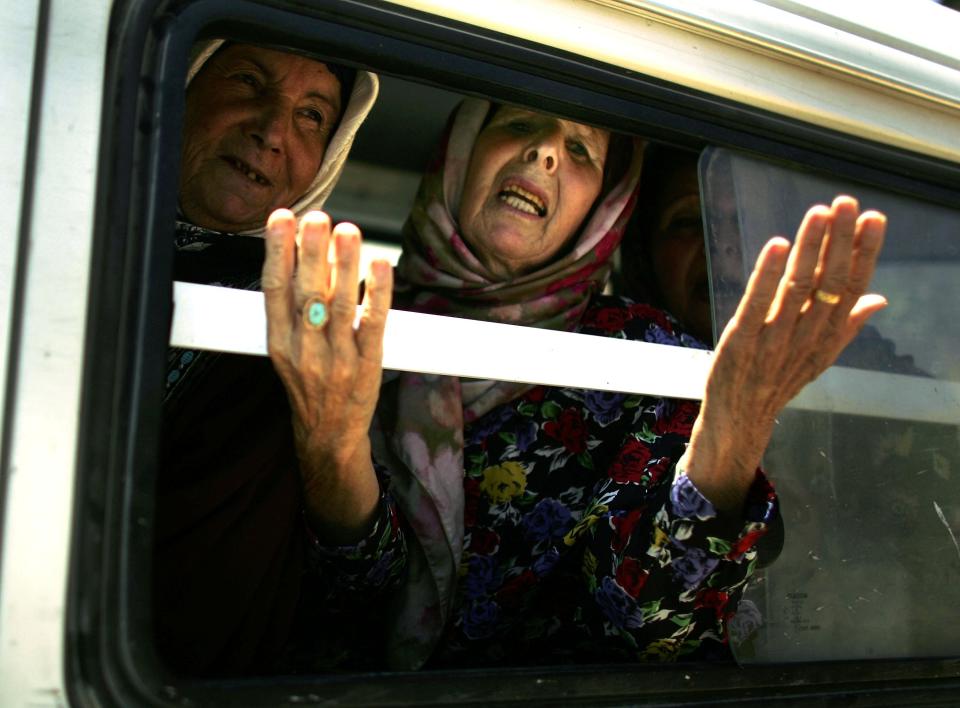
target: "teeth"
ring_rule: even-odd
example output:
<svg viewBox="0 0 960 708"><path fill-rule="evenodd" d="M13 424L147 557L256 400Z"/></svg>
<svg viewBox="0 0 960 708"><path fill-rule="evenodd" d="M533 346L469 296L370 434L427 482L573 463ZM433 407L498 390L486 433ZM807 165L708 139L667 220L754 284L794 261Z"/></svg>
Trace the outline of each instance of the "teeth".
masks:
<svg viewBox="0 0 960 708"><path fill-rule="evenodd" d="M540 212L530 203L516 196L507 194L501 197L502 201L503 201L510 206L524 212L536 215Z"/></svg>
<svg viewBox="0 0 960 708"><path fill-rule="evenodd" d="M233 163L237 170L243 172L251 180L262 185L268 185L267 181L253 170L251 169L245 164L238 160L234 160Z"/></svg>
<svg viewBox="0 0 960 708"><path fill-rule="evenodd" d="M541 216L545 216L546 210L544 203L540 197L516 185L509 185L501 194L501 198L504 202L513 207L525 212Z"/></svg>

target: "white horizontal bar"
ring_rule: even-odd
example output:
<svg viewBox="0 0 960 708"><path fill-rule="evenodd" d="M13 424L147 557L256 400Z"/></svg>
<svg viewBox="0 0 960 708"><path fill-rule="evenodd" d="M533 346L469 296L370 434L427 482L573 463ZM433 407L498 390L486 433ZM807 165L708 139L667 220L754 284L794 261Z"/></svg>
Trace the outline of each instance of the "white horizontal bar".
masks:
<svg viewBox="0 0 960 708"><path fill-rule="evenodd" d="M702 398L712 352L534 328L392 310L388 314L384 343L384 368L447 375L696 399ZM260 355L266 355L266 323L262 293L174 282L174 316L170 342L172 346Z"/></svg>
<svg viewBox="0 0 960 708"><path fill-rule="evenodd" d="M388 314L384 345L384 368L438 374L701 400L713 352L671 346L393 310ZM960 425L960 384L943 380L834 366L805 388L789 406L795 409ZM259 355L266 355L266 323L262 293L174 282L174 316L170 342L171 346Z"/></svg>

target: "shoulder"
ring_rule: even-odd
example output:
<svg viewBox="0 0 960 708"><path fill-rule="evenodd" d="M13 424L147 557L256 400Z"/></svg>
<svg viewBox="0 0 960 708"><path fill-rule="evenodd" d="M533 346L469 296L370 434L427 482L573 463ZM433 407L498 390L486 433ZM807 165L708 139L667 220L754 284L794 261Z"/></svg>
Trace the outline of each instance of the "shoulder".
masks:
<svg viewBox="0 0 960 708"><path fill-rule="evenodd" d="M593 298L582 318L578 331L585 334L651 342L693 348L706 349L711 348L683 330L682 326L666 311L647 303L637 302L622 296L602 295Z"/></svg>

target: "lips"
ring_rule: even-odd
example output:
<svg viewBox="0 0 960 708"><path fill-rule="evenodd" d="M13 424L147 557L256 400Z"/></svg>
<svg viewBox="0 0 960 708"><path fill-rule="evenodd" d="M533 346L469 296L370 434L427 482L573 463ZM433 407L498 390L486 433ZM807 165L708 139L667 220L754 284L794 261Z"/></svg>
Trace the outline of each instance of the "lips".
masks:
<svg viewBox="0 0 960 708"><path fill-rule="evenodd" d="M240 173L244 175L251 181L262 186L271 186L272 183L261 173L242 160L232 156L223 156L222 159Z"/></svg>
<svg viewBox="0 0 960 708"><path fill-rule="evenodd" d="M547 205L545 197L515 182L508 182L498 194L498 199L514 209L543 218L547 215Z"/></svg>

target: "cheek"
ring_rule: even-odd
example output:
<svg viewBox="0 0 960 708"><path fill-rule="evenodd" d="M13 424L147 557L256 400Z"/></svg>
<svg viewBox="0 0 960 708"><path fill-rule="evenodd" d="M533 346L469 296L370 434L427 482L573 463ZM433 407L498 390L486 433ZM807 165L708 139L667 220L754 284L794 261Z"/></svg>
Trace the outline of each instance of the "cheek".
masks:
<svg viewBox="0 0 960 708"><path fill-rule="evenodd" d="M561 197L561 202L565 207L562 221L567 237L571 237L576 229L581 226L599 195L601 184L599 179L577 178L567 181L563 188L563 193Z"/></svg>
<svg viewBox="0 0 960 708"><path fill-rule="evenodd" d="M304 144L291 152L290 167L290 182L287 189L291 192L291 198L296 199L305 193L316 176L321 164L325 146L313 144Z"/></svg>
<svg viewBox="0 0 960 708"><path fill-rule="evenodd" d="M654 247L652 254L653 265L663 294L669 306L676 306L678 297L682 298L683 290L689 265L689 260L684 248L673 239L660 240Z"/></svg>
<svg viewBox="0 0 960 708"><path fill-rule="evenodd" d="M486 180L479 170L470 169L462 192L457 218L462 236L470 243L475 243L473 237L480 224L481 211L486 198L489 192L489 186Z"/></svg>

